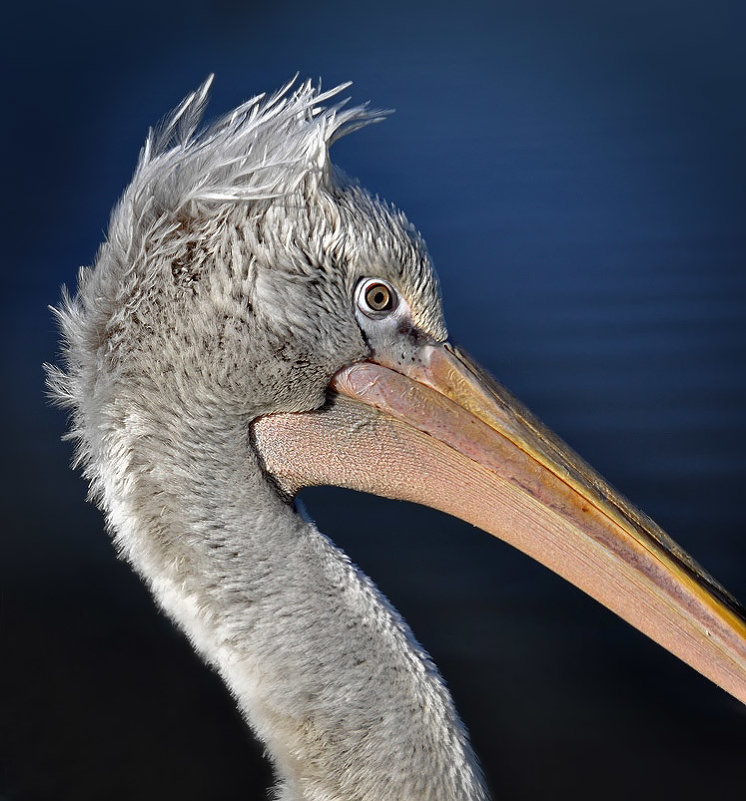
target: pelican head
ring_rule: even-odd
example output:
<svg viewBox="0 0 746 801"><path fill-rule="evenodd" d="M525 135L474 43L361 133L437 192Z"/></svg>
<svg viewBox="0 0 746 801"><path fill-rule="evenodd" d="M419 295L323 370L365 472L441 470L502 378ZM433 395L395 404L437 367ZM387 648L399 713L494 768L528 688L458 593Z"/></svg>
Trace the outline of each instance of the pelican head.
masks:
<svg viewBox="0 0 746 801"><path fill-rule="evenodd" d="M149 585L156 599L224 679L275 762L282 799L485 799L487 794L466 735L437 671L404 622L369 581L297 510L293 498L303 486L330 483L430 505L465 519L521 549L575 584L737 697L746 702L746 625L742 608L647 517L634 508L448 339L436 276L422 238L402 213L368 193L330 164L328 149L339 137L384 116L365 107L349 107L335 99L347 85L325 92L306 83L254 98L211 126L198 131L208 96L209 80L149 134L131 183L113 212L108 235L92 267L81 269L77 296L66 296L58 312L64 337L65 368L49 368L55 398L71 408L78 457L119 549Z"/></svg>

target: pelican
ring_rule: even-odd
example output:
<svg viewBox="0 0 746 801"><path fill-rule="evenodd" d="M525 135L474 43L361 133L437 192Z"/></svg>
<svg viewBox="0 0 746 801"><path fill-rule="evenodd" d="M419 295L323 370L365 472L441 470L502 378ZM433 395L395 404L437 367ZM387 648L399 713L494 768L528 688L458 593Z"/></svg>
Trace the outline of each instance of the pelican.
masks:
<svg viewBox="0 0 746 801"><path fill-rule="evenodd" d="M69 410L77 457L118 551L144 580L158 603L224 681L274 764L276 798L285 801L485 801L489 792L444 681L408 626L371 581L313 525L294 498L303 486L332 484L429 505L467 521L525 552L576 585L726 690L746 703L746 616L742 607L649 519L630 504L448 339L436 277L422 237L401 212L371 195L331 164L328 147L347 133L383 118L383 113L338 101L348 83L326 92L308 82L289 84L272 96L257 95L211 126L201 128L210 78L148 135L132 180L112 213L109 230L91 268L81 268L76 296L66 294L56 312L63 335L63 367L49 367L50 392Z"/></svg>

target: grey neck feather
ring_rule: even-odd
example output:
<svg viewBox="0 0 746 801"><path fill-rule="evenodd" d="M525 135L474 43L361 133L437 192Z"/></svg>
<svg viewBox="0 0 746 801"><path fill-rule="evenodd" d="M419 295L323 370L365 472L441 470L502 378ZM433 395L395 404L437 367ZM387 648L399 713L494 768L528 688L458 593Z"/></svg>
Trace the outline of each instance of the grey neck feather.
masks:
<svg viewBox="0 0 746 801"><path fill-rule="evenodd" d="M218 670L234 694L246 718L268 748L280 780L278 798L289 801L333 801L403 799L426 801L477 801L486 797L474 758L450 698L435 668L402 619L347 557L280 498L262 474L247 440L247 428L241 420L203 418L201 428L183 422L183 412L165 415L161 407L151 427L148 410L139 409L139 478L111 476L112 483L128 487L115 504L119 542L162 606L185 632L203 657ZM132 447L130 442L112 443L114 449Z"/></svg>

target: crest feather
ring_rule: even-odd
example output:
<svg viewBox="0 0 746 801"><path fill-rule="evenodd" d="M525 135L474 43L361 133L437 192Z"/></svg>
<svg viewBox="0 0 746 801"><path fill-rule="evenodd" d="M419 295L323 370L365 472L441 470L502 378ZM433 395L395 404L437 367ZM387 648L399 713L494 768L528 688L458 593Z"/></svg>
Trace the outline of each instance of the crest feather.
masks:
<svg viewBox="0 0 746 801"><path fill-rule="evenodd" d="M328 147L345 135L366 125L381 120L390 112L370 109L367 104L347 107L348 98L327 106L323 105L350 86L349 81L324 92L308 79L295 87L296 77L271 96L257 95L202 131L198 130L206 108L213 78L212 74L201 86L187 96L148 136L140 157L131 187L135 194L148 189L175 210L193 201L239 202L270 199L292 193L308 174L326 169L328 162Z"/></svg>

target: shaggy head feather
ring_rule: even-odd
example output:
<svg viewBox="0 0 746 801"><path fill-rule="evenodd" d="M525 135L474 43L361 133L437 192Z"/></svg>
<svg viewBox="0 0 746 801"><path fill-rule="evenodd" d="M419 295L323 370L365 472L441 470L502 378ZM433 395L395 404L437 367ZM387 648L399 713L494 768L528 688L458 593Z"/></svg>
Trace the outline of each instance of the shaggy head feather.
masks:
<svg viewBox="0 0 746 801"><path fill-rule="evenodd" d="M109 231L92 268L80 268L77 297L64 296L57 313L63 333L66 370L49 369L51 393L57 402L74 410L71 436L79 440L79 459L89 467L96 454L95 436L101 427L96 417L124 384L131 390L169 386L161 395L175 403L206 403L252 417L267 411L296 411L321 405L329 377L342 365L366 357L368 350L352 312L352 290L362 275L388 278L410 302L417 325L440 341L445 338L438 286L423 240L401 212L373 197L331 165L328 146L348 133L385 117L385 113L341 102L324 106L350 85L346 83L324 93L307 81L292 90L292 82L271 97L256 96L200 132L212 77L188 97L147 137L132 180L112 214ZM87 471L98 490L97 474Z"/></svg>

